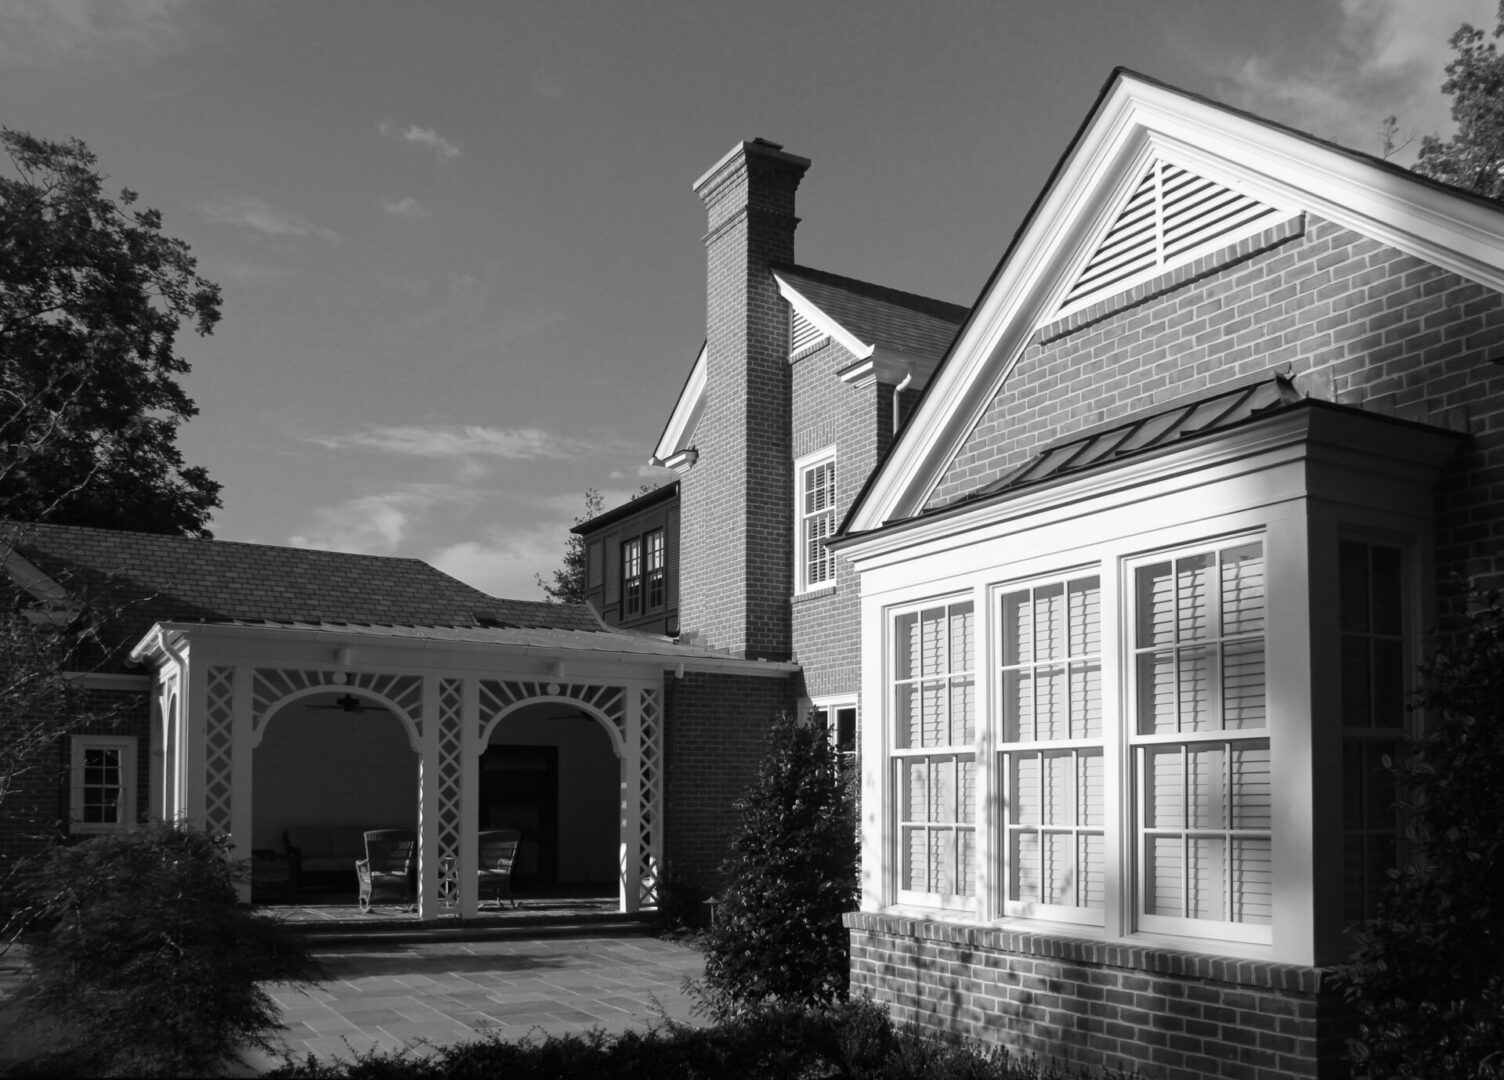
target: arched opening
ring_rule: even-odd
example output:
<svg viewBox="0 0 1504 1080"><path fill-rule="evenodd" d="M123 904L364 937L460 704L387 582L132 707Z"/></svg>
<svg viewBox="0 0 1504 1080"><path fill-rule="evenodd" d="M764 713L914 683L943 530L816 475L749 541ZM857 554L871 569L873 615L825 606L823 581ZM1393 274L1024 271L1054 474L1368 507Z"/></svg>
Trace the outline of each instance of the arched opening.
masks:
<svg viewBox="0 0 1504 1080"><path fill-rule="evenodd" d="M332 690L298 698L279 707L265 722L252 759L252 847L258 851L284 853L289 845L299 849L303 858L296 891L321 896L333 904L353 897L356 890L354 860L363 857L363 833L367 830L398 828L416 831L418 820L418 757L406 725L386 704L357 692Z"/></svg>
<svg viewBox="0 0 1504 1080"><path fill-rule="evenodd" d="M478 828L519 828L523 836L514 870L514 890L522 895L612 897L618 892L621 794L621 767L610 737L598 719L574 704L538 701L508 714L491 729L479 766Z"/></svg>

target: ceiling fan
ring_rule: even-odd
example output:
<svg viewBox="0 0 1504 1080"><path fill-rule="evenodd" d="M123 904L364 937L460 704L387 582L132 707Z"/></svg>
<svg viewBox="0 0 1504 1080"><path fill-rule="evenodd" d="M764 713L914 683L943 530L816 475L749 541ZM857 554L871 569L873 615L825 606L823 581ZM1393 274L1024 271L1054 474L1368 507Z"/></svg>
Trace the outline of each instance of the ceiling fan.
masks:
<svg viewBox="0 0 1504 1080"><path fill-rule="evenodd" d="M349 714L358 714L368 712L387 712L385 708L380 706L363 704L361 700L352 694L347 693L335 699L335 704L316 704L309 707L314 710L324 710L339 711Z"/></svg>

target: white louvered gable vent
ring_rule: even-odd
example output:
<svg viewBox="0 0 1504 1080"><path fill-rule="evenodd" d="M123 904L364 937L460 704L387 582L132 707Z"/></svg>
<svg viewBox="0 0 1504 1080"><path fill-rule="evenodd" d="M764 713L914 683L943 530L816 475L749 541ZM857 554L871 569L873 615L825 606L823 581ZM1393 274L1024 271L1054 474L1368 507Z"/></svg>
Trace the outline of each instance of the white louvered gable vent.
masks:
<svg viewBox="0 0 1504 1080"><path fill-rule="evenodd" d="M796 357L823 343L828 336L823 330L798 311L794 309L791 313L790 338L790 357Z"/></svg>
<svg viewBox="0 0 1504 1080"><path fill-rule="evenodd" d="M1135 190L1066 295L1058 315L1067 314L1260 231L1294 215L1163 161L1157 160L1150 165Z"/></svg>

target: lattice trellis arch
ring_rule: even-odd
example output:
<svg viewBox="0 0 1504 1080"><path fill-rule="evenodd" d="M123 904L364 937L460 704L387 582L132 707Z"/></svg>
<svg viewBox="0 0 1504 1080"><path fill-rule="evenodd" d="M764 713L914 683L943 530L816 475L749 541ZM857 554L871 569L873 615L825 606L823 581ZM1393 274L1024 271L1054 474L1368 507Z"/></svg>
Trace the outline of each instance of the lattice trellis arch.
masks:
<svg viewBox="0 0 1504 1080"><path fill-rule="evenodd" d="M564 700L586 706L609 722L614 749L619 755L626 744L625 691L621 686L590 684L564 684L553 682L482 680L479 685L479 715L477 733L477 746L485 747L490 730L503 714L519 704L535 701Z"/></svg>
<svg viewBox="0 0 1504 1080"><path fill-rule="evenodd" d="M663 775L662 747L663 735L662 690L647 687L641 694L638 798L639 802L637 852L639 892L639 907L653 907L657 905L658 868L657 857L660 846Z"/></svg>
<svg viewBox="0 0 1504 1080"><path fill-rule="evenodd" d="M231 667L209 667L206 678L205 791L204 823L206 830L213 834L228 834L232 831L234 736L233 727L234 711L235 669Z"/></svg>
<svg viewBox="0 0 1504 1080"><path fill-rule="evenodd" d="M269 718L289 700L316 692L345 691L358 690L389 705L409 728L413 748L418 750L423 730L423 681L421 676L365 672L340 672L317 669L258 669L252 675L252 731L254 740L259 743Z"/></svg>

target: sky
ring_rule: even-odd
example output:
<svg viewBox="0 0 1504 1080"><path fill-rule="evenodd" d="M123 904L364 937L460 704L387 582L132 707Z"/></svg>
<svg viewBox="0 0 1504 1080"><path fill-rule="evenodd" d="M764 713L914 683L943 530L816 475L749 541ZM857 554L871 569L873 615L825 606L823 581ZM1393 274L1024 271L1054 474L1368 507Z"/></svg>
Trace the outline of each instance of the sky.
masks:
<svg viewBox="0 0 1504 1080"><path fill-rule="evenodd" d="M0 0L0 124L48 139L84 139L113 188L131 187L196 254L200 274L223 286L223 318L211 337L178 339L192 370L182 384L201 409L178 438L184 456L224 485L211 528L218 538L418 558L495 595L541 599L535 575L551 576L588 487L602 491L608 508L673 475L646 464L704 335L704 211L691 185L738 141L763 136L813 161L798 194L800 264L970 305L1116 65L1372 153L1386 115L1397 115L1402 140L1451 130L1440 88L1451 36L1462 22L1494 28L1493 0L1085 0L897 3L890 0L423 0Z"/></svg>

